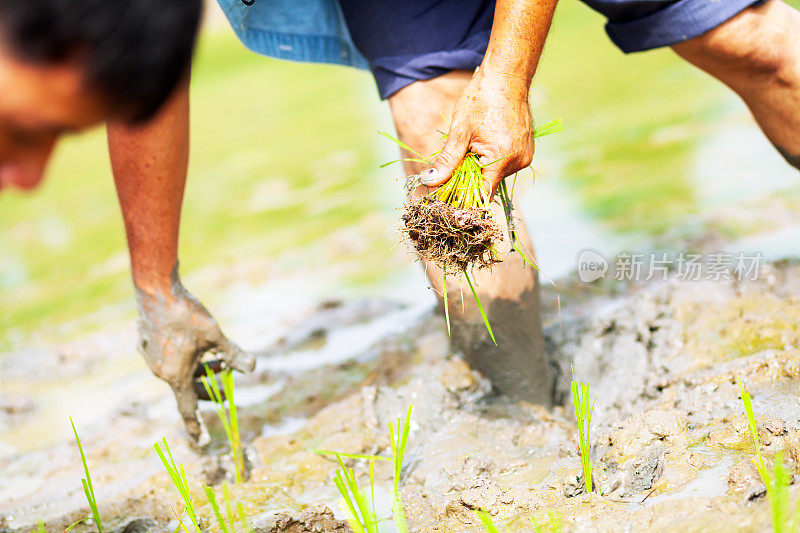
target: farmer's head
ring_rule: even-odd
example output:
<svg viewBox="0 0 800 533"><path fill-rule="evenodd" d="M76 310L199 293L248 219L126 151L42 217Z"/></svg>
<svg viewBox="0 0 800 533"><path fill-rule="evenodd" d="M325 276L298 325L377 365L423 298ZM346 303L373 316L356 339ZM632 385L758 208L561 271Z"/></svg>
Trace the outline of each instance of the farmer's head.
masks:
<svg viewBox="0 0 800 533"><path fill-rule="evenodd" d="M40 183L47 160L57 139L62 133L81 130L109 118L134 123L152 116L188 71L201 11L201 0L0 0L0 189L10 186L31 189Z"/></svg>

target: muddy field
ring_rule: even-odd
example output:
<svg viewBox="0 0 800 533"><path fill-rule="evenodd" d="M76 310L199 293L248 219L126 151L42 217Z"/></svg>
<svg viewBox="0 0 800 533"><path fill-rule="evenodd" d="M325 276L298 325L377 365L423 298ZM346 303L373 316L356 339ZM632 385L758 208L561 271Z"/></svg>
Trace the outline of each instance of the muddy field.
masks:
<svg viewBox="0 0 800 533"><path fill-rule="evenodd" d="M347 531L346 511L332 481L335 462L312 451L320 449L360 454L388 454L388 424L414 405L411 435L401 482L405 511L412 531L481 531L474 509L485 509L509 530L531 530L529 516L547 520L548 510L561 518L566 531L757 531L770 529L769 511L755 466L737 381L740 376L751 390L761 439L768 458L781 450L795 472L800 458L800 325L800 265L768 264L756 282L666 282L638 285L561 286L562 314L557 314L552 290L547 292L547 340L554 374L553 393L558 406L550 412L533 405L509 403L449 350L443 325L429 305L412 306L386 301L321 301L281 326L283 332L260 351L256 373L237 378L238 396L249 465L249 480L231 488L256 531ZM202 496L202 484L217 485L231 477L222 429L210 407L204 411L215 443L210 454L197 454L186 445L168 390L149 376L136 356L118 346L133 346L134 332L125 330L85 337L69 345L11 353L0 359L3 393L0 399L0 530L30 530L42 519L47 531L58 531L88 513L79 481L82 473L76 447L64 430L64 396L77 395L89 414L77 417L105 524L119 531L174 531L181 505L151 445L166 435L177 461L183 461L204 523L215 532L210 506ZM592 439L597 493L583 494L577 478L580 468L569 387L572 367L577 380L589 382L595 402ZM377 463L376 498L380 515L390 517L391 469L388 463ZM353 461L363 487L368 485L366 464ZM72 381L76 383L52 391L47 384ZM85 523L74 530L93 531ZM394 531L388 520L381 530Z"/></svg>

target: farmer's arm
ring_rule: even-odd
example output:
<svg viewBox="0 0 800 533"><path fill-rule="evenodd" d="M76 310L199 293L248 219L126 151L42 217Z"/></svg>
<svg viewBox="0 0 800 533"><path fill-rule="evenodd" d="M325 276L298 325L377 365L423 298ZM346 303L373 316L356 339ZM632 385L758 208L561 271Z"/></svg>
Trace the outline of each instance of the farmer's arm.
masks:
<svg viewBox="0 0 800 533"><path fill-rule="evenodd" d="M455 107L445 148L436 159L434 167L422 175L425 185L439 185L447 181L455 168L463 159L468 150L480 154L482 162L487 163L506 157L501 161L485 168L483 172L494 192L501 179L529 165L534 153L533 127L528 99L528 94L550 26L557 0L497 0L490 41L482 63Z"/></svg>
<svg viewBox="0 0 800 533"><path fill-rule="evenodd" d="M128 126L124 124L108 124L108 139L112 168L127 235L134 284L140 291L150 294L170 295L170 275L177 262L178 232L189 154L189 107L188 84L184 83L150 122L140 126Z"/></svg>
<svg viewBox="0 0 800 533"><path fill-rule="evenodd" d="M252 370L254 360L225 337L207 310L181 286L177 270L177 256L179 225L189 154L189 96L188 82L179 87L157 116L145 125L108 124L108 138L112 167L126 230L139 313L140 349L155 375L166 381L174 391L179 409L189 433L197 442L202 443L207 437L198 416L194 377L200 357L208 350L216 350L231 367L241 370Z"/></svg>

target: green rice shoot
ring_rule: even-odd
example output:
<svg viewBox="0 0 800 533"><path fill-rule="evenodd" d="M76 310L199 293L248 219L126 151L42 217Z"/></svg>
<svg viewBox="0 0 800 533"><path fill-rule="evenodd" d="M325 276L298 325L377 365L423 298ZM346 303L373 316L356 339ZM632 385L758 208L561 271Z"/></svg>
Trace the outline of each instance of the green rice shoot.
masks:
<svg viewBox="0 0 800 533"><path fill-rule="evenodd" d="M69 414L68 415L74 433L86 477L81 480L83 485L84 493L92 513L92 516L99 532L102 533L103 529L99 513L90 473L86 458L73 420ZM72 524L71 528L76 524Z"/></svg>
<svg viewBox="0 0 800 533"><path fill-rule="evenodd" d="M350 512L352 521L351 525L357 533L362 532L370 533L368 521L364 520L365 516L370 519L375 518L374 491L375 467L376 461L391 461L393 468L393 487L392 510L393 521L399 533L408 533L408 527L404 512L400 488L401 472L410 433L410 424L413 405L409 405L405 419L398 418L396 424L390 421L388 424L390 440L391 457L373 455L345 453L318 449L311 450L318 454L335 456L341 467L335 474L334 481ZM344 468L342 458L346 458L369 461L370 486L372 510L365 515L360 506L358 498L353 491L357 489L352 471ZM364 509L370 509L365 504Z"/></svg>
<svg viewBox="0 0 800 533"><path fill-rule="evenodd" d="M487 511L481 509L475 511L479 519L483 525L486 530L490 533L500 533L499 529L494 523L491 517Z"/></svg>
<svg viewBox="0 0 800 533"><path fill-rule="evenodd" d="M224 517L216 498L214 490L208 486L205 487L206 496L212 508L215 517L219 525L220 530L224 533L236 533L235 517L233 511L228 484L223 482L222 486L225 508L227 515L227 519ZM240 505L240 514L244 518Z"/></svg>
<svg viewBox="0 0 800 533"><path fill-rule="evenodd" d="M370 482L372 507L363 493L359 490L353 469L345 467L341 456L337 454L337 460L341 468L334 473L334 482L351 515L350 525L356 533L378 533L377 522L378 522L374 507L374 461L371 461L371 477Z"/></svg>
<svg viewBox="0 0 800 533"><path fill-rule="evenodd" d="M403 462L410 432L410 424L413 407L414 406L410 404L404 422L398 418L396 426L390 421L388 425L389 427L392 456L394 468L394 487L392 509L394 521L399 533L407 533L408 529L399 487Z"/></svg>
<svg viewBox="0 0 800 533"><path fill-rule="evenodd" d="M207 374L201 379L205 389L215 406L217 414L223 426L231 451L235 472L235 483L243 483L245 472L243 456L241 445L236 404L234 400L234 380L233 373L229 368L219 374L223 387L221 392L214 373L207 365L203 365ZM226 399L228 404L228 408L226 411L225 404Z"/></svg>
<svg viewBox="0 0 800 533"><path fill-rule="evenodd" d="M408 205L403 216L406 234L423 260L434 263L443 270L443 298L447 327L450 334L450 322L446 278L448 274L461 274L466 279L492 341L497 345L489 320L468 272L477 268L487 268L501 261L495 243L503 239L498 225L492 218L489 194L483 175L483 169L513 155L509 154L489 163L481 163L479 155L468 151L463 161L455 170L448 181L422 198L419 202ZM500 184L494 201L501 203L509 230L512 250L516 251L529 266L538 270L538 266L517 241L514 227L512 198L504 179ZM379 133L416 157L403 158L387 163L382 166L403 161L430 164L437 152L426 157L386 132ZM563 129L563 122L559 119L547 123L534 129L534 139ZM409 181L409 187L415 186L419 182Z"/></svg>
<svg viewBox="0 0 800 533"><path fill-rule="evenodd" d="M760 449L757 426L752 407L751 395L745 388L740 377L739 382L742 400L744 405L750 431L756 453L756 457L753 461L766 488L771 514L773 529L774 533L796 532L800 523L800 497L798 498L793 510L789 490L791 479L784 466L782 454L776 454L771 472L767 467Z"/></svg>
<svg viewBox="0 0 800 533"><path fill-rule="evenodd" d="M590 431L593 406L590 409L589 402L589 384L585 383L580 385L573 379L571 385L575 415L578 429L578 441L586 493L591 493L593 490L591 456L590 458L591 444Z"/></svg>
<svg viewBox="0 0 800 533"><path fill-rule="evenodd" d="M466 271L463 272L464 277L468 283L470 289L474 299L477 305L482 318L489 334L494 344L497 345L497 342L494 335L489 321L485 311L482 305L477 292L473 283Z"/></svg>
<svg viewBox="0 0 800 533"><path fill-rule="evenodd" d="M154 447L172 482L181 497L185 507L185 511L192 523L198 533L202 533L195 511L189 487L187 478L183 464L176 465L168 444L166 438L162 439L164 449L162 450L158 442L154 443ZM179 520L184 531L188 531L186 527L180 519Z"/></svg>

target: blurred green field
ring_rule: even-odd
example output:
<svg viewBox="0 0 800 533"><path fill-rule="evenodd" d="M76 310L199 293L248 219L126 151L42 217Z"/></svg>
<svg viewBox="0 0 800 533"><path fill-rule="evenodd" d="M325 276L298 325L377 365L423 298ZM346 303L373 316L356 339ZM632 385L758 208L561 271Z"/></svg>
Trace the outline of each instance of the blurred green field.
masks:
<svg viewBox="0 0 800 533"><path fill-rule="evenodd" d="M391 171L377 171L378 165L393 153L375 131L392 128L386 111L378 102L369 74L332 66L291 64L263 58L245 50L228 29L203 34L192 81L192 156L181 243L182 271L192 272L205 267L227 270L244 261L263 261L271 266L262 279L276 272L331 270L344 282L355 285L377 281L405 265L391 230L397 194ZM536 82L535 115L543 120L562 116L567 129L550 146L564 162L562 179L579 199L587 214L616 231L659 235L697 210L688 172L693 149L723 109L723 86L681 62L669 49L626 57L610 44L603 30L601 18L576 1L561 4ZM132 313L130 284L122 226L112 185L103 130L61 143L45 187L34 195L2 193L0 207L0 351L30 334L49 335L93 311L104 310L94 321Z"/></svg>

